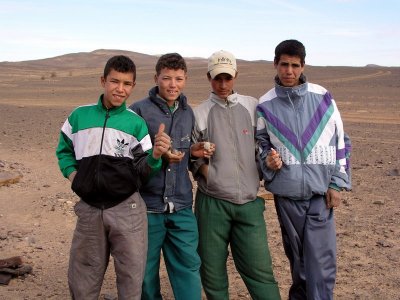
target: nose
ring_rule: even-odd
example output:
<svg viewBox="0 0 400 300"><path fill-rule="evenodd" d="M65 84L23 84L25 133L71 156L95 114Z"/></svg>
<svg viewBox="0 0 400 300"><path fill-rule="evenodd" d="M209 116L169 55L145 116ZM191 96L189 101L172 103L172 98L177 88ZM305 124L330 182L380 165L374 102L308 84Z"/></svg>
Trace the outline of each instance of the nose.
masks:
<svg viewBox="0 0 400 300"><path fill-rule="evenodd" d="M225 80L221 80L220 84L221 88L225 88L227 85L227 81Z"/></svg>
<svg viewBox="0 0 400 300"><path fill-rule="evenodd" d="M119 83L117 86L117 90L119 91L123 91L124 84L123 83L123 82Z"/></svg>
<svg viewBox="0 0 400 300"><path fill-rule="evenodd" d="M171 79L170 81L170 85L169 83L170 87L175 87L176 85L176 80L175 79Z"/></svg>

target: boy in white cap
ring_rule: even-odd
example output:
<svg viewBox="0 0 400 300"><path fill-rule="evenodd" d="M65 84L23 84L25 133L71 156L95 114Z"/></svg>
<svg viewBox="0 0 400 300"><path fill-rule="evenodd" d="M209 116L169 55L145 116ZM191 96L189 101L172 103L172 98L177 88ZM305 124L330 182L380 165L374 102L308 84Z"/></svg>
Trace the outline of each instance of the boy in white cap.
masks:
<svg viewBox="0 0 400 300"><path fill-rule="evenodd" d="M264 199L257 197L260 180L256 162L255 132L257 99L236 93L233 89L238 72L235 56L226 51L217 51L208 60L208 77L212 90L209 98L194 109L196 123L193 133L193 139L197 142L210 142L214 154L209 158L198 158L192 162L191 170L198 183L198 188L195 201L195 209L199 230L199 253L202 261L201 270L202 284L208 299L229 299L227 270L226 266L229 244L236 267L247 287L252 299L280 299L279 290L272 271L272 265L267 240L266 226L263 213L265 209Z"/></svg>

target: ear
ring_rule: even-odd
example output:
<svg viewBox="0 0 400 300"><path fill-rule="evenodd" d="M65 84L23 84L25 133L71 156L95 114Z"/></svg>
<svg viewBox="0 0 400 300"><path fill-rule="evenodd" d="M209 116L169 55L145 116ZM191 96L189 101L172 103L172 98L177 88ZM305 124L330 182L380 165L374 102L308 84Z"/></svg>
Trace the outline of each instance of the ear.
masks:
<svg viewBox="0 0 400 300"><path fill-rule="evenodd" d="M158 76L156 73L154 76L154 81L157 86L158 84L157 85L158 82Z"/></svg>
<svg viewBox="0 0 400 300"><path fill-rule="evenodd" d="M101 75L100 80L102 87L105 87L106 78L103 76L102 77Z"/></svg>
<svg viewBox="0 0 400 300"><path fill-rule="evenodd" d="M273 62L274 64L274 68L277 69L279 63L279 59L276 58L278 57L275 57Z"/></svg>

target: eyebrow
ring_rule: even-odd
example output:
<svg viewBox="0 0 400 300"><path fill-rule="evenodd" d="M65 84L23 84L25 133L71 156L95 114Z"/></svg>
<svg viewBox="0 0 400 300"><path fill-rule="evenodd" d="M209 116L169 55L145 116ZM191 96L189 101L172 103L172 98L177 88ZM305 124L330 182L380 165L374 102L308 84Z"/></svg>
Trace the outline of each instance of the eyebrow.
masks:
<svg viewBox="0 0 400 300"><path fill-rule="evenodd" d="M135 82L132 80L133 81L129 80L122 80L112 77L111 76L110 81L124 82L122 83L127 84L127 83L131 84Z"/></svg>
<svg viewBox="0 0 400 300"><path fill-rule="evenodd" d="M288 66L300 67L302 65L299 63L297 63L283 62L278 63L281 65Z"/></svg>

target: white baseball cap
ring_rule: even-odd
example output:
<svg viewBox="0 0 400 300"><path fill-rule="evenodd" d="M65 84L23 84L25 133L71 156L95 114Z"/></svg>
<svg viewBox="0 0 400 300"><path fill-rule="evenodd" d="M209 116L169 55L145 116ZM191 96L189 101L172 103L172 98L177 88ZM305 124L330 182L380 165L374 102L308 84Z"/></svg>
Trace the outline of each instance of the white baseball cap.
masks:
<svg viewBox="0 0 400 300"><path fill-rule="evenodd" d="M208 62L208 72L209 72L212 79L214 79L217 75L222 73L226 73L234 77L236 76L237 68L236 60L234 56L234 55L227 51L221 50L214 53L209 57Z"/></svg>

